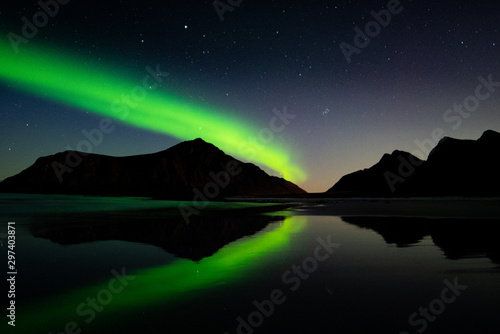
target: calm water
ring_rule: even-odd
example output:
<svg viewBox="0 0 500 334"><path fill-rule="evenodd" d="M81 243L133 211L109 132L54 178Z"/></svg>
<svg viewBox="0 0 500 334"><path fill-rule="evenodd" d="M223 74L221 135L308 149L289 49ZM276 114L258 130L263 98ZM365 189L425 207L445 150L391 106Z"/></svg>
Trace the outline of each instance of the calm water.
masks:
<svg viewBox="0 0 500 334"><path fill-rule="evenodd" d="M498 333L500 329L498 298L500 294L500 248L495 237L494 220L317 216L291 209L257 214L251 212L271 210L270 206L261 207L254 204L214 204L198 215L193 215L188 225L180 216L177 202L153 201L135 198L94 198L61 196L5 195L0 196L1 224L0 238L6 263L6 221L16 221L16 330L2 322L3 333L280 333Z"/></svg>

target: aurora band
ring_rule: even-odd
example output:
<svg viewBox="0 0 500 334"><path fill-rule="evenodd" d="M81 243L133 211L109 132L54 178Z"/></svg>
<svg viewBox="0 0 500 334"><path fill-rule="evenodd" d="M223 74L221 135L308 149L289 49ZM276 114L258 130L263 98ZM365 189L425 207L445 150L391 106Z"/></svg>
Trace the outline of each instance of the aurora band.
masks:
<svg viewBox="0 0 500 334"><path fill-rule="evenodd" d="M131 72L115 66L114 70L96 62L92 59L51 49L33 43L16 54L5 40L0 39L0 79L16 89L47 99L118 120L127 124L176 137L183 140L189 140L199 137L219 147L227 153L268 167L281 173L285 179L295 182L303 182L306 178L306 173L298 166L293 163L286 147L273 140L257 140L261 131L268 128L259 127L241 116L237 117L230 113L191 102L166 91L164 87L156 90L158 82L168 75L156 66L156 72L149 66L145 71L154 77L145 77L141 80L127 73ZM281 116L284 125L288 120L275 109L271 122L276 129L282 129L282 124L274 121ZM131 100L130 93L135 97L135 101Z"/></svg>

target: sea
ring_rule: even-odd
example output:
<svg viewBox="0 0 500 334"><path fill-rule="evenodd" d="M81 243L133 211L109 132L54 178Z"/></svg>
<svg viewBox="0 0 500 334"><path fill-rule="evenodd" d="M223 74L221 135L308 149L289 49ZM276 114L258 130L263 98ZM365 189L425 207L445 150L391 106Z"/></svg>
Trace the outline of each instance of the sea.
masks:
<svg viewBox="0 0 500 334"><path fill-rule="evenodd" d="M1 333L59 334L106 333L216 333L220 334L311 333L394 333L500 333L500 246L497 229L500 219L494 217L480 218L428 214L423 205L417 206L422 214L405 215L400 211L390 214L377 214L347 210L342 216L323 209L336 204L320 202L302 203L276 200L263 203L241 201L202 203L157 200L146 198L121 198L56 195L0 194L0 238L4 276ZM360 204L352 200L342 202L343 208Z"/></svg>

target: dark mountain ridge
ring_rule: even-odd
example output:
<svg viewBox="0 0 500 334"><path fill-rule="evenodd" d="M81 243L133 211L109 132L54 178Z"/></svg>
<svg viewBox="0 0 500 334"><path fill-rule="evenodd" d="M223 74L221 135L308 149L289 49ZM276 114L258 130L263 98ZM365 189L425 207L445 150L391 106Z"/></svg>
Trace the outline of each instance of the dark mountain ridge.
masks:
<svg viewBox="0 0 500 334"><path fill-rule="evenodd" d="M391 196L392 192L388 184L384 174L389 173L396 175L400 174L400 165L403 163L413 161L416 165L424 162L407 152L395 150L392 154L384 154L378 163L369 168L351 173L344 176L331 188L326 192L346 196L387 197Z"/></svg>
<svg viewBox="0 0 500 334"><path fill-rule="evenodd" d="M183 142L168 149L157 153L124 157L116 157L72 151L67 151L44 157L38 158L34 164L17 175L8 178L0 183L0 192L70 194L105 196L140 196L182 200L190 200L200 193L207 199L219 199L231 196L259 196L301 193L306 192L294 184L282 178L270 176L258 167L250 163L244 163L226 154L215 146L199 139Z"/></svg>
<svg viewBox="0 0 500 334"><path fill-rule="evenodd" d="M370 168L358 171L344 176L331 188L326 192L328 196L351 197L403 197L426 196L472 196L495 197L500 196L500 161L499 157L500 139L500 133L487 129L478 140L467 140L444 137L429 154L428 159L423 161L407 152L399 151L394 151L391 155L385 154L379 162Z"/></svg>

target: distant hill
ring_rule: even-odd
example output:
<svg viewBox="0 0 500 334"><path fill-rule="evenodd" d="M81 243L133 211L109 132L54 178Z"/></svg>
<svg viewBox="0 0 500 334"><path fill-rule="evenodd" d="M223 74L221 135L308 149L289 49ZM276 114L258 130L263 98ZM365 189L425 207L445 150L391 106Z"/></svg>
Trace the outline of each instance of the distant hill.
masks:
<svg viewBox="0 0 500 334"><path fill-rule="evenodd" d="M409 153L401 151L394 151L391 155L387 154L374 166L344 176L332 187L325 193L329 196L350 197L393 197L428 196L500 196L500 133L489 130L484 132L478 140L461 140L448 137L444 137L430 153L427 161L422 161Z"/></svg>
<svg viewBox="0 0 500 334"><path fill-rule="evenodd" d="M196 194L198 200L213 200L231 196L260 196L305 193L300 187L282 178L271 176L253 164L241 162L226 154L215 146L200 139L183 142L168 149L157 153L125 157L116 157L72 151L67 151L44 157L38 158L34 164L20 173L0 182L0 192L31 193L73 194L103 196L141 196L181 200L193 200Z"/></svg>
<svg viewBox="0 0 500 334"><path fill-rule="evenodd" d="M326 193L334 193L345 196L389 197L393 194L385 175L399 175L398 169L402 161L414 162L416 164L423 164L421 160L407 152L395 150L392 154L385 154L378 163L367 169L357 171L344 176L331 188Z"/></svg>

